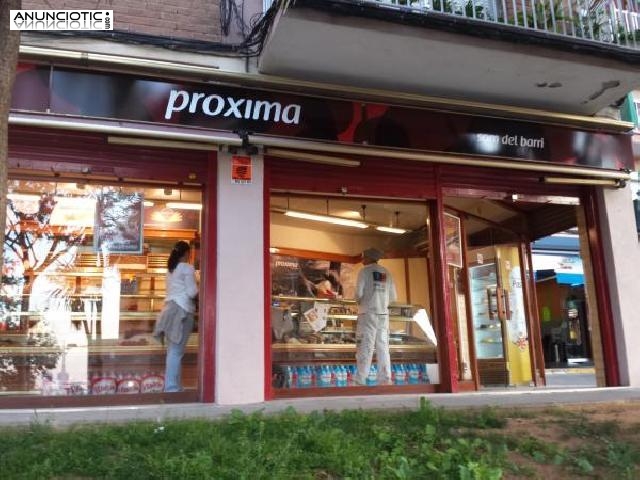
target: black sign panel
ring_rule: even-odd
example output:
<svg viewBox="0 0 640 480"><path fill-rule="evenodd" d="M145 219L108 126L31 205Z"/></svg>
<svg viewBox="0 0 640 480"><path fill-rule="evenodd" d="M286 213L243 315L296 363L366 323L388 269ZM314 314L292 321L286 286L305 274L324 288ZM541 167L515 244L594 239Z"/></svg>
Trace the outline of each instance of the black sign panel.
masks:
<svg viewBox="0 0 640 480"><path fill-rule="evenodd" d="M634 169L630 135L602 133L530 122L442 112L423 109L345 101L261 90L202 84L171 83L129 75L21 65L17 75L12 105L15 109L123 120L194 126L219 130L245 130L250 132L297 138L412 149L431 152L474 155L613 169Z"/></svg>

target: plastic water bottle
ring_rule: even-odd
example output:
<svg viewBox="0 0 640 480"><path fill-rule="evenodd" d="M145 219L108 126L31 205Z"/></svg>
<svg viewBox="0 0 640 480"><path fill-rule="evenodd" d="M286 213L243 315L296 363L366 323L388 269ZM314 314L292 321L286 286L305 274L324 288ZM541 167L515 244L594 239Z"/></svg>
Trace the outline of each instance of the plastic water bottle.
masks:
<svg viewBox="0 0 640 480"><path fill-rule="evenodd" d="M421 382L425 384L429 384L430 382L430 380L428 372L427 364L421 364L422 375Z"/></svg>
<svg viewBox="0 0 640 480"><path fill-rule="evenodd" d="M305 384L306 388L314 386L315 381L315 377L313 369L311 366L306 366L306 373Z"/></svg>
<svg viewBox="0 0 640 480"><path fill-rule="evenodd" d="M369 386L376 386L377 384L377 369L375 365L372 365L369 372L368 376L366 380L366 384Z"/></svg>
<svg viewBox="0 0 640 480"><path fill-rule="evenodd" d="M322 366L320 382L319 386L324 387L330 387L332 382L332 373L330 367L326 365Z"/></svg>
<svg viewBox="0 0 640 480"><path fill-rule="evenodd" d="M287 366L284 367L284 383L283 387L286 388L291 388L292 384L292 378L293 376L291 367L287 365Z"/></svg>
<svg viewBox="0 0 640 480"><path fill-rule="evenodd" d="M347 373L346 369L344 365L340 365L336 368L338 368L338 377L337 386L339 387L343 387L347 386Z"/></svg>
<svg viewBox="0 0 640 480"><path fill-rule="evenodd" d="M397 385L402 385L404 381L404 375L401 364L395 364L394 367L394 384Z"/></svg>
<svg viewBox="0 0 640 480"><path fill-rule="evenodd" d="M298 366L298 382L297 380L298 387L303 388L307 385L305 385L306 379L306 369L304 366L300 366L299 368Z"/></svg>
<svg viewBox="0 0 640 480"><path fill-rule="evenodd" d="M351 365L349 365L345 367L346 371L346 385L348 386L352 386L354 382L353 378L354 374Z"/></svg>
<svg viewBox="0 0 640 480"><path fill-rule="evenodd" d="M419 383L419 377L420 377L418 368L417 364L411 364L409 367L409 384L413 384L414 385Z"/></svg>

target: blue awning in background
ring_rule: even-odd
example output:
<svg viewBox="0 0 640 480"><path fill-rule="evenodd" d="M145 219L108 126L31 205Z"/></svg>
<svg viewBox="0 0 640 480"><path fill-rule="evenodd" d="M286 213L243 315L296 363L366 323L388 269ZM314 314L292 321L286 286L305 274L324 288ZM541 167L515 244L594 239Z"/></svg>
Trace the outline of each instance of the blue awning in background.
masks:
<svg viewBox="0 0 640 480"><path fill-rule="evenodd" d="M556 273L556 279L557 283L562 284L576 285L580 285L584 284L584 275L579 273Z"/></svg>
<svg viewBox="0 0 640 480"><path fill-rule="evenodd" d="M535 281L541 281L555 279L558 284L576 285L580 285L584 284L584 275L581 273L567 273L557 272L553 270L549 269L547 270L539 270L535 271Z"/></svg>

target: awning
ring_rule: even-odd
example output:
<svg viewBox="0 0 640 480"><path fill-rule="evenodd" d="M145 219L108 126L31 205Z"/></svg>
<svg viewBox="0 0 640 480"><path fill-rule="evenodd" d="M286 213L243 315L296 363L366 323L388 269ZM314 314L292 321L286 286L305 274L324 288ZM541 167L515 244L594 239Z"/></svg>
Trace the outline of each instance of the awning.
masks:
<svg viewBox="0 0 640 480"><path fill-rule="evenodd" d="M576 285L584 285L584 275L577 273L556 273L556 279L557 283L561 284Z"/></svg>
<svg viewBox="0 0 640 480"><path fill-rule="evenodd" d="M535 270L535 280L539 282L551 280L555 280L558 284L573 285L584 285L584 275L580 273L558 272L548 269L543 270Z"/></svg>

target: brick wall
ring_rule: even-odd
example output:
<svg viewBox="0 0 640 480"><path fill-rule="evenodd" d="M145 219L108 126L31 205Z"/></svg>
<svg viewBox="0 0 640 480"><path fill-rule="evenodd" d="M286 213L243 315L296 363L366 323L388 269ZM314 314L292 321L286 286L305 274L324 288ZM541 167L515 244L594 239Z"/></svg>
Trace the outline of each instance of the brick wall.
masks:
<svg viewBox="0 0 640 480"><path fill-rule="evenodd" d="M114 10L114 29L136 33L200 40L215 42L226 41L220 34L220 15L219 0L23 0L22 9L107 9Z"/></svg>

